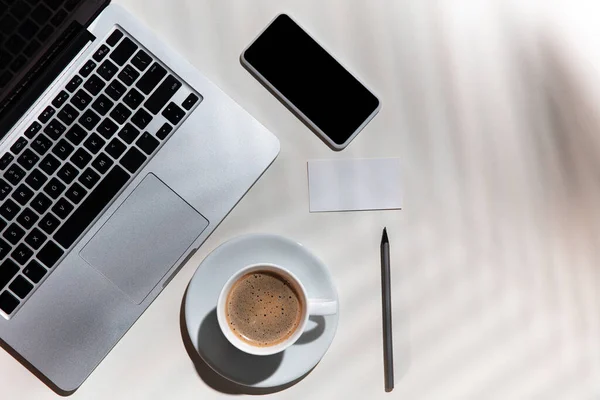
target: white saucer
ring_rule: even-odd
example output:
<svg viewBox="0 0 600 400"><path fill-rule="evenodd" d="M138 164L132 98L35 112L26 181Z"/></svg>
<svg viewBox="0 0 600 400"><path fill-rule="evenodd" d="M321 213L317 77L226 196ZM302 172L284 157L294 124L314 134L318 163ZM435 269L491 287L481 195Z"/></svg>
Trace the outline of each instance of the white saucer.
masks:
<svg viewBox="0 0 600 400"><path fill-rule="evenodd" d="M232 381L250 387L269 388L287 384L304 376L321 360L334 338L338 322L338 315L311 318L305 332L295 344L281 353L270 356L254 356L242 352L229 343L220 330L217 320L215 309L220 291L227 279L237 271L247 265L261 262L278 264L292 271L305 285L310 297L327 298L338 300L338 295L330 274L325 265L301 244L282 237L273 235L256 234L238 237L225 243L209 254L199 266L189 285L185 301L185 321L192 344L204 361L219 374Z"/></svg>

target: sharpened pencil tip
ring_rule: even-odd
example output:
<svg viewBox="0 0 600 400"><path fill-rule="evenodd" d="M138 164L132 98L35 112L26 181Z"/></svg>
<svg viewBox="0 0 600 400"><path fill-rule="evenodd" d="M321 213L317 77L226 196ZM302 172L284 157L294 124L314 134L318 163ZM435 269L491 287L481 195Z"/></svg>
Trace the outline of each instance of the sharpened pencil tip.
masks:
<svg viewBox="0 0 600 400"><path fill-rule="evenodd" d="M383 244L384 243L389 243L387 232L386 226L385 228L384 226L383 232L382 239L381 243Z"/></svg>

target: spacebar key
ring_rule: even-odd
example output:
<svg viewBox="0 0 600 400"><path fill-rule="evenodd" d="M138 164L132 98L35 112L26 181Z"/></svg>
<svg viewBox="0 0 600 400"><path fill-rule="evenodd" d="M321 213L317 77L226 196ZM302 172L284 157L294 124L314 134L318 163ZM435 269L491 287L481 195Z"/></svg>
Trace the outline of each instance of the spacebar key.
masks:
<svg viewBox="0 0 600 400"><path fill-rule="evenodd" d="M104 178L98 185L81 204L70 217L54 235L54 239L64 248L68 248L74 243L90 224L102 211L107 205L129 180L130 175L119 166L117 164Z"/></svg>

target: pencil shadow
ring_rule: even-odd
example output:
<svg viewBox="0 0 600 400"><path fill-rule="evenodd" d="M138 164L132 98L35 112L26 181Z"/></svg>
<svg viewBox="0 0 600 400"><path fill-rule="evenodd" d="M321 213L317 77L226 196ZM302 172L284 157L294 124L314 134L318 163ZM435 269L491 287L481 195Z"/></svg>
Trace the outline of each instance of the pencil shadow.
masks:
<svg viewBox="0 0 600 400"><path fill-rule="evenodd" d="M241 352L229 343L220 330L216 315L216 310L211 311L202 322L198 334L197 342L210 343L210 345L203 349L207 358L235 358L235 362L229 365L228 375L236 376L236 380L245 384L236 383L225 378L206 363L195 348L187 330L185 318L185 294L180 309L180 327L183 343L200 379L213 389L224 394L239 395L245 394L254 395L264 395L276 393L293 386L305 378L312 370L295 380L283 385L266 388L258 388L249 386L263 381L276 372L283 358L283 352L270 356L258 357Z"/></svg>

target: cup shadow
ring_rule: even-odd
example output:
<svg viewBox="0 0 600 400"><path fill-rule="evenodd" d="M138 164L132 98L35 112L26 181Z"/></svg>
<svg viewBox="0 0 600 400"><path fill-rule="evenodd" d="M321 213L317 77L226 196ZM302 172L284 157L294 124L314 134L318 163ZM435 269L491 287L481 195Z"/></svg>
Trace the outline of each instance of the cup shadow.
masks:
<svg viewBox="0 0 600 400"><path fill-rule="evenodd" d="M255 395L263 395L275 393L289 388L304 379L312 370L295 380L283 385L266 388L257 388L249 386L263 381L274 374L280 365L283 358L283 352L270 356L263 356L259 357L247 354L242 352L229 343L220 330L218 323L215 308L210 312L202 322L198 334L197 341L212 344L202 349L206 358L213 359L230 359L235 356L235 362L228 365L227 375L234 376L236 380L242 384L231 381L220 374L207 364L196 350L188 333L185 318L185 307L186 289L180 309L180 330L185 348L200 378L213 389L225 394L240 395L244 394ZM320 330L319 326L324 325L317 322L317 326L304 334L301 339L307 334L310 334L304 343L308 343L318 337L312 332Z"/></svg>

